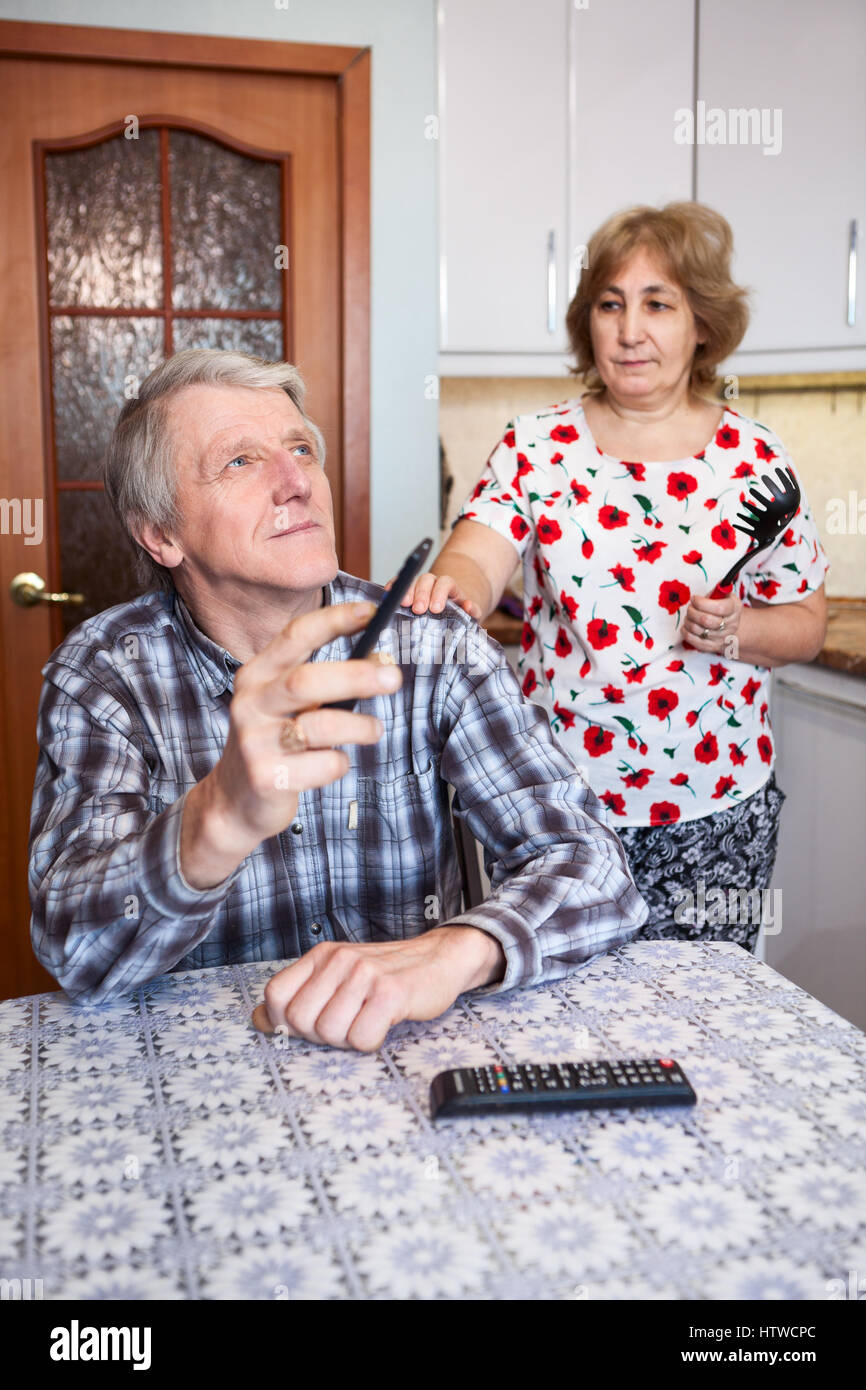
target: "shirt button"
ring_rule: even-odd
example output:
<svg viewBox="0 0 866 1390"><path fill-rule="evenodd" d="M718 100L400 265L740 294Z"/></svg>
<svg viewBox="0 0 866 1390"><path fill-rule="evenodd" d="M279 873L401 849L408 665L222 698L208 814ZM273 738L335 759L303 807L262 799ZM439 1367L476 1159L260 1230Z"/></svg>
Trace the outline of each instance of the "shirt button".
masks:
<svg viewBox="0 0 866 1390"><path fill-rule="evenodd" d="M302 833L303 827L301 822L296 821L291 824L291 829L294 834L299 835Z"/></svg>
<svg viewBox="0 0 866 1390"><path fill-rule="evenodd" d="M311 931L314 935L318 935L322 933L322 928L320 924L316 922L311 924Z"/></svg>

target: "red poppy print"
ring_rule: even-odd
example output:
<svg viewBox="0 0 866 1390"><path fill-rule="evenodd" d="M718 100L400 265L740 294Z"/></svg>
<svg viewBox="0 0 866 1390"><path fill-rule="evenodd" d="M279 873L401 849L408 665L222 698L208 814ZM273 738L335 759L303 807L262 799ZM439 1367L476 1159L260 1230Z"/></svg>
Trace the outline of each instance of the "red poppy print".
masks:
<svg viewBox="0 0 866 1390"><path fill-rule="evenodd" d="M620 585L625 592L634 592L634 572L628 568L624 568L620 563L609 570L616 583Z"/></svg>
<svg viewBox="0 0 866 1390"><path fill-rule="evenodd" d="M646 472L645 466L642 462L622 461L622 467L626 469L629 476L635 481L641 482L645 480Z"/></svg>
<svg viewBox="0 0 866 1390"><path fill-rule="evenodd" d="M622 794L606 791L601 795L600 799L614 814L621 815L625 815L625 801Z"/></svg>
<svg viewBox="0 0 866 1390"><path fill-rule="evenodd" d="M663 688L648 691L648 709L650 714L661 720L668 719L671 713L675 710L679 703L679 696L673 691Z"/></svg>
<svg viewBox="0 0 866 1390"><path fill-rule="evenodd" d="M550 431L550 439L560 443L572 443L577 441L579 437L578 433L574 426L570 425L557 425Z"/></svg>
<svg viewBox="0 0 866 1390"><path fill-rule="evenodd" d="M536 688L538 683L535 671L531 667L527 672L522 684L521 689L525 697L529 697Z"/></svg>
<svg viewBox="0 0 866 1390"><path fill-rule="evenodd" d="M667 493L672 496L683 500L696 491L698 486L697 479L690 474L683 472L676 472L668 475L667 486Z"/></svg>
<svg viewBox="0 0 866 1390"><path fill-rule="evenodd" d="M732 741L729 745L730 760L733 764L738 766L743 765L746 761L746 756L741 747L740 747Z"/></svg>
<svg viewBox="0 0 866 1390"><path fill-rule="evenodd" d="M661 556L662 551L666 546L667 542L657 541L645 543L635 550L634 552L639 560L652 564Z"/></svg>
<svg viewBox="0 0 866 1390"><path fill-rule="evenodd" d="M711 532L711 537L714 543L724 549L732 549L736 547L737 543L737 535L730 523L723 521L715 526Z"/></svg>
<svg viewBox="0 0 866 1390"><path fill-rule="evenodd" d="M627 787L643 789L648 783L653 774L653 769L643 768L639 770L632 770L625 775L622 780Z"/></svg>
<svg viewBox="0 0 866 1390"><path fill-rule="evenodd" d="M558 657L563 658L569 655L573 648L565 629L560 626L558 630L555 646L555 652Z"/></svg>
<svg viewBox="0 0 866 1390"><path fill-rule="evenodd" d="M606 701L610 703L622 703L624 699L624 695L622 690L609 684L602 688L602 693Z"/></svg>
<svg viewBox="0 0 866 1390"><path fill-rule="evenodd" d="M775 451L770 448L762 438L755 438L755 449L757 457L764 462L769 462L777 456Z"/></svg>
<svg viewBox="0 0 866 1390"><path fill-rule="evenodd" d="M763 600L771 600L775 597L779 590L780 586L778 582L768 577L762 577L756 581L756 590Z"/></svg>
<svg viewBox="0 0 866 1390"><path fill-rule="evenodd" d="M578 602L572 597L567 595L563 589L560 594L560 604L562 608L568 615L571 620L575 619L578 607Z"/></svg>
<svg viewBox="0 0 866 1390"><path fill-rule="evenodd" d="M684 786L688 784L689 778L688 773L680 772L670 779L671 784L677 786Z"/></svg>
<svg viewBox="0 0 866 1390"><path fill-rule="evenodd" d="M521 631L521 647L524 652L528 651L533 644L535 635L533 629L529 623L525 621Z"/></svg>
<svg viewBox="0 0 866 1390"><path fill-rule="evenodd" d="M561 720L566 730L570 729L574 726L575 716L575 711L562 707L557 700L553 707L556 717Z"/></svg>
<svg viewBox="0 0 866 1390"><path fill-rule="evenodd" d="M518 540L522 540L528 533L530 528L524 518L520 515L516 515L511 519L510 528L513 536Z"/></svg>
<svg viewBox="0 0 866 1390"><path fill-rule="evenodd" d="M587 502L591 495L591 490L584 485L572 479L570 482L570 487L573 498L579 504Z"/></svg>
<svg viewBox="0 0 866 1390"><path fill-rule="evenodd" d="M515 447L515 433L513 429L506 431L502 441L509 447L511 448Z"/></svg>
<svg viewBox="0 0 866 1390"><path fill-rule="evenodd" d="M744 699L747 704L752 705L755 696L761 688L761 683L754 678L750 678L743 686L741 692Z"/></svg>
<svg viewBox="0 0 866 1390"><path fill-rule="evenodd" d="M562 532L558 522L554 519L543 515L538 519L537 532L540 542L546 544L550 544L562 538Z"/></svg>
<svg viewBox="0 0 866 1390"><path fill-rule="evenodd" d="M695 747L695 757L700 763L708 764L714 761L718 758L718 745L717 740L714 734L708 732Z"/></svg>
<svg viewBox="0 0 866 1390"><path fill-rule="evenodd" d="M604 619L595 618L589 623L587 629L587 637L592 647L597 651L616 643L619 630L619 626L608 622Z"/></svg>
<svg viewBox="0 0 866 1390"><path fill-rule="evenodd" d="M760 735L757 741L757 748L762 761L769 765L772 758L772 744L770 738L766 735Z"/></svg>
<svg viewBox="0 0 866 1390"><path fill-rule="evenodd" d="M730 776L723 776L718 779L715 789L712 795L714 799L719 799L728 794L735 785L735 779Z"/></svg>
<svg viewBox="0 0 866 1390"><path fill-rule="evenodd" d="M666 801L653 803L650 808L650 826L658 826L676 823L680 818L680 809L676 804Z"/></svg>
<svg viewBox="0 0 866 1390"><path fill-rule="evenodd" d="M590 725L584 732L583 738L584 746L591 757L599 757L609 752L613 744L614 734L609 730L605 730L598 726Z"/></svg>
<svg viewBox="0 0 866 1390"><path fill-rule="evenodd" d="M629 517L627 512L623 511L614 505L606 505L599 509L598 518L600 523L605 530L610 530L627 525Z"/></svg>
<svg viewBox="0 0 866 1390"><path fill-rule="evenodd" d="M729 449L738 447L739 443L740 435L738 430L730 426L722 426L717 431L715 438L716 445L720 448Z"/></svg>
<svg viewBox="0 0 866 1390"><path fill-rule="evenodd" d="M680 581L665 581L660 585L658 601L660 606L672 615L689 602L691 594L689 587Z"/></svg>
<svg viewBox="0 0 866 1390"><path fill-rule="evenodd" d="M737 467L733 476L738 478L743 477L750 477L755 476L755 471L753 465L747 461L742 461Z"/></svg>

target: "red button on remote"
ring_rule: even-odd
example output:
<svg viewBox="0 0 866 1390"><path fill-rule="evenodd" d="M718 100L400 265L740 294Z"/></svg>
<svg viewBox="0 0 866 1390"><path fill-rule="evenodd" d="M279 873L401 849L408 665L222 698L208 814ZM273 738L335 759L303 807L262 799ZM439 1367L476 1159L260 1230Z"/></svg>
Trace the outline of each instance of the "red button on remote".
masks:
<svg viewBox="0 0 866 1390"><path fill-rule="evenodd" d="M674 1062L669 1059L659 1059L660 1065L666 1068L674 1067Z"/></svg>

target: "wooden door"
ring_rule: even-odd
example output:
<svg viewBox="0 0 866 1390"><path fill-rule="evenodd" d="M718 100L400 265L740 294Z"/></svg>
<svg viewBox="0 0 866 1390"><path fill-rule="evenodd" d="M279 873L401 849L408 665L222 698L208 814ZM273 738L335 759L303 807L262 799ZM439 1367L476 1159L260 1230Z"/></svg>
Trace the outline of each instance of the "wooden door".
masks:
<svg viewBox="0 0 866 1390"><path fill-rule="evenodd" d="M326 437L340 564L361 576L368 574L369 54L364 50L0 22L0 190L6 227L0 250L0 520L0 611L3 669L0 691L4 760L0 791L5 882L0 970L0 998L56 987L31 954L26 870L30 807L37 754L35 723L43 663L76 621L139 593L128 552L100 489L99 462L122 399L161 359L183 346L229 346L295 362L308 383L307 409ZM18 606L9 595L13 576L31 572L46 580L46 592L78 591L85 603Z"/></svg>

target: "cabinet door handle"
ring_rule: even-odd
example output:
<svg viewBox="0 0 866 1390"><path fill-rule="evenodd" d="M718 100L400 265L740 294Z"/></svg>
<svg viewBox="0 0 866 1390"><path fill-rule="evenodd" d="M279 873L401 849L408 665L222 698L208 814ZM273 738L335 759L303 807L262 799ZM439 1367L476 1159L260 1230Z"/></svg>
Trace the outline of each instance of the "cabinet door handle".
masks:
<svg viewBox="0 0 866 1390"><path fill-rule="evenodd" d="M854 327L856 319L856 290L857 268L858 234L858 220L852 218L849 229L848 278L848 294L847 325Z"/></svg>
<svg viewBox="0 0 866 1390"><path fill-rule="evenodd" d="M557 291L556 282L557 273L556 268L556 242L555 231L551 230L548 234L547 243L547 329L550 334L554 334L556 330Z"/></svg>

